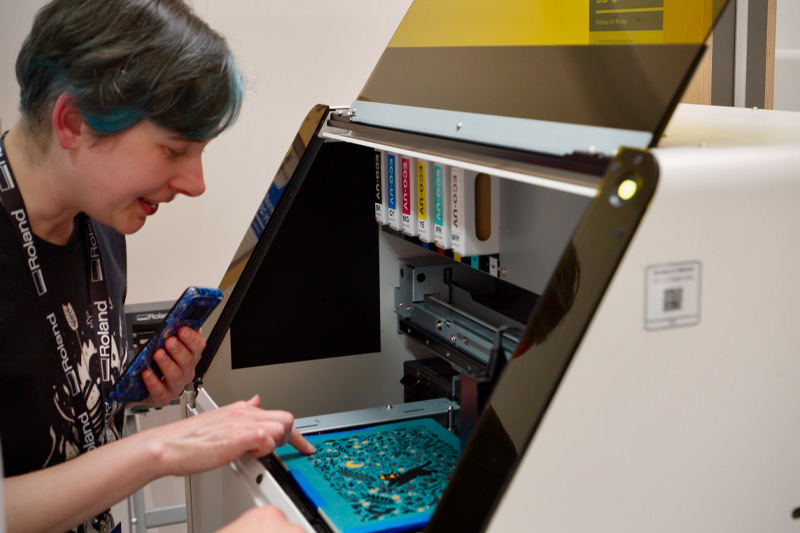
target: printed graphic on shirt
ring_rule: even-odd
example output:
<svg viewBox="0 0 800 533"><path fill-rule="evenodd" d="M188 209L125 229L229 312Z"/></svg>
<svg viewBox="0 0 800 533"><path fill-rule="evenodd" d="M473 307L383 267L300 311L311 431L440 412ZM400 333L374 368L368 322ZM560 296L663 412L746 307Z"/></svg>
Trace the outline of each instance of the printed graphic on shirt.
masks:
<svg viewBox="0 0 800 533"><path fill-rule="evenodd" d="M66 372L72 371L85 401L88 412L74 415L71 395L73 386L66 378L53 386L53 403L60 416L49 429L52 442L51 452L43 467L60 463L98 446L121 438L121 428L113 422L125 406L106 404L103 394L103 380L107 380L106 389L118 379L123 369L127 353L124 341L125 336L122 322L115 319L113 328L107 317L114 312L110 302L101 302L98 310L100 339L101 346L97 346L91 310L76 311L71 301L61 305L63 313L53 326L57 341L60 337L69 354L80 352L81 356L75 368L63 367ZM62 365L70 365L70 361L62 359ZM79 320L79 314L83 314L84 320Z"/></svg>

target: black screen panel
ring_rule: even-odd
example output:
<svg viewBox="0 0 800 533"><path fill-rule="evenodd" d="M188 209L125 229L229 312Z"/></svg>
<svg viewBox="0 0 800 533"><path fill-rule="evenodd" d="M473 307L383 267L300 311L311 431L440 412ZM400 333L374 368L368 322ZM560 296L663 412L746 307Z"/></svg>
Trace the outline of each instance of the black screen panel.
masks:
<svg viewBox="0 0 800 533"><path fill-rule="evenodd" d="M372 175L373 150L342 143L329 143L322 146L264 258L260 263L231 323L231 356L233 369L375 352L380 352L378 232L374 218L371 183L363 181Z"/></svg>

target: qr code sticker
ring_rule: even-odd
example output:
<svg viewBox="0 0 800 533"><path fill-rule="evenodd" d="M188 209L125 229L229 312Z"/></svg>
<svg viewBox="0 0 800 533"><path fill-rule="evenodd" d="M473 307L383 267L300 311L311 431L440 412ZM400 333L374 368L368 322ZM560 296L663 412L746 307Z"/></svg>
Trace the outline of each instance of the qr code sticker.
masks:
<svg viewBox="0 0 800 533"><path fill-rule="evenodd" d="M664 312L674 311L678 311L682 309L683 292L683 288L671 288L664 291Z"/></svg>
<svg viewBox="0 0 800 533"><path fill-rule="evenodd" d="M653 265L648 267L646 272L645 325L645 330L653 331L676 327L696 325L700 320L701 281L702 266L699 261L686 261L688 262Z"/></svg>

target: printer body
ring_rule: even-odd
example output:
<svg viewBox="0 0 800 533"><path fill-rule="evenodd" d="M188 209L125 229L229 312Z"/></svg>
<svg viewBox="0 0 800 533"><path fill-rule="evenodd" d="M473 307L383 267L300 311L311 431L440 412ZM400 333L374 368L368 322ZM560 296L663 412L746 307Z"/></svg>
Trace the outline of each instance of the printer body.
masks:
<svg viewBox="0 0 800 533"><path fill-rule="evenodd" d="M308 438L430 419L458 440L460 457L425 520L411 531L794 530L800 510L800 461L795 444L799 440L800 370L798 321L800 211L793 205L800 196L800 117L792 113L676 105L703 51L716 11L693 40L662 44L538 43L534 46L441 46L413 41L411 31L441 2L416 0L358 99L346 108L314 107L308 114L221 283L226 298L213 317L197 380L181 399L184 417L259 393L264 407L293 411L296 428ZM275 505L308 531L340 531L276 454L259 459L246 454L228 466L186 479L189 531L214 531L254 505ZM517 69L527 61L543 66L537 79L511 76L501 99L487 96L505 69ZM611 92L613 97L574 99L587 87ZM398 472L383 485L412 490ZM476 75L452 82L459 64ZM354 531L381 531L378 517ZM587 83L605 70L609 80Z"/></svg>

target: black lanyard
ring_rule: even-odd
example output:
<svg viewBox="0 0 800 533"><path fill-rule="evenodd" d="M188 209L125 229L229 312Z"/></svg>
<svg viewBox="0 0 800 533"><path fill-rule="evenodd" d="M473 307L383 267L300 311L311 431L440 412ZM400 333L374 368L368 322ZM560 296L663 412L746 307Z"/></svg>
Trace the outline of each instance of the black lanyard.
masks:
<svg viewBox="0 0 800 533"><path fill-rule="evenodd" d="M0 139L0 197L11 219L15 234L22 248L23 256L31 276L48 329L52 335L67 387L75 421L81 437L80 451L87 451L98 447L104 431L97 436L92 427L92 418L79 381L77 366L81 358L79 339L77 353L69 353L64 338L67 332L58 318L62 313L65 317L67 326L78 334L78 320L73 310L57 304L51 290L47 286L24 202L14 179L3 142L5 134ZM101 383L100 390L102 395L99 404L103 410L103 428L107 427L112 407L104 401L111 387L112 325L112 311L98 243L91 221L85 214L81 214L85 222L90 306L92 313L95 346L98 351Z"/></svg>

